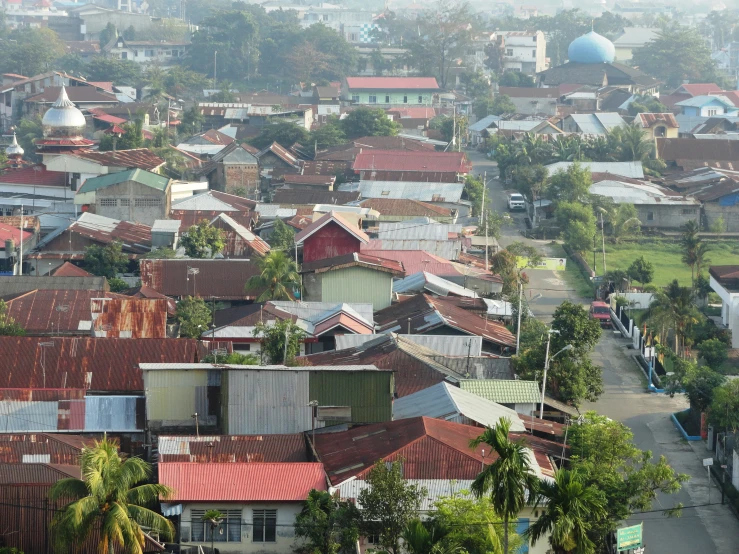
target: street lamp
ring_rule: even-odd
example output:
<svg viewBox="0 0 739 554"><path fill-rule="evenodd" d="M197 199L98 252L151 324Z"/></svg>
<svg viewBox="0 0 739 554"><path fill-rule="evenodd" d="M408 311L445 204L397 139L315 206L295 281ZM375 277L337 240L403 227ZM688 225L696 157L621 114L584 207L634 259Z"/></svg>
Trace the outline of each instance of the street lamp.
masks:
<svg viewBox="0 0 739 554"><path fill-rule="evenodd" d="M549 366L550 359L553 359L563 352L573 349L573 345L569 344L556 353L550 358L549 353L550 343L552 334L559 334L559 331L551 328L548 332L546 352L544 372L542 383L540 410L540 419L543 419L544 404L547 374Z"/></svg>

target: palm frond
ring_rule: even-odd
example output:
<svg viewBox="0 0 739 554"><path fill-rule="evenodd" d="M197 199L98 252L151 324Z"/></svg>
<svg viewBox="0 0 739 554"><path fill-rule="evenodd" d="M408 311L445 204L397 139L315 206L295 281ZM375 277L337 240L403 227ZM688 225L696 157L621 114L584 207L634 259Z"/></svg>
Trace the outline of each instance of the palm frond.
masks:
<svg viewBox="0 0 739 554"><path fill-rule="evenodd" d="M132 488L128 490L126 496L128 504L133 504L139 506L148 506L156 503L160 499L165 500L173 496L174 492L172 488L159 484L145 484Z"/></svg>
<svg viewBox="0 0 739 554"><path fill-rule="evenodd" d="M49 492L49 496L51 500L56 500L63 497L67 497L79 499L88 495L89 493L85 482L80 479L74 478L66 478L58 481L52 486Z"/></svg>
<svg viewBox="0 0 739 554"><path fill-rule="evenodd" d="M129 505L127 508L133 520L139 525L151 529L160 533L166 539L172 539L174 536L174 526L171 521L151 510L140 506Z"/></svg>

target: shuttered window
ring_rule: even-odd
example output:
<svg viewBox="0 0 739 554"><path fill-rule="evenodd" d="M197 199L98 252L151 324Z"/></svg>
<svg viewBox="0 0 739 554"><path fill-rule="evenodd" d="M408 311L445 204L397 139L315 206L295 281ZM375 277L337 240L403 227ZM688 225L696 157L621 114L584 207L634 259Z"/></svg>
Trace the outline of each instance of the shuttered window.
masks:
<svg viewBox="0 0 739 554"><path fill-rule="evenodd" d="M191 510L191 516L192 542L232 542L241 542L242 510L234 510L218 509L224 517L220 525L212 529L211 523L203 521L205 510Z"/></svg>
<svg viewBox="0 0 739 554"><path fill-rule="evenodd" d="M276 542L276 516L277 510L254 509L253 512L253 542Z"/></svg>

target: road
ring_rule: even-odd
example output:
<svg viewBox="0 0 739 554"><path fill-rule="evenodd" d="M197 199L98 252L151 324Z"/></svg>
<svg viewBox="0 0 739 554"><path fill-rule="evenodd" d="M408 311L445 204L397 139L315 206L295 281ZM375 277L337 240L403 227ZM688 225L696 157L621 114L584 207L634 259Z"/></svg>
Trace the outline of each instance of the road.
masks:
<svg viewBox="0 0 739 554"><path fill-rule="evenodd" d="M685 507L708 504L708 480L700 459L710 456L702 442L684 442L671 422L670 414L686 408L688 403L683 396L674 397L645 393L646 382L632 356L634 351L628 349L628 341L611 331L605 331L592 356L593 361L603 369L604 393L596 403L588 403L581 407L581 411L594 410L625 424L633 431L635 444L641 449L652 451L655 457L664 455L676 471L690 475L690 479L677 494L660 496L652 509L660 510L681 502ZM685 509L682 518L666 518L659 512L639 515L624 524L630 525L644 521L644 537L647 554L739 554L739 522L726 506L718 504ZM569 290L561 275L554 271L538 270L529 272L530 282L526 289L528 295L542 294L542 298L530 302L531 311L542 321L549 322L553 312L563 300L588 303ZM497 179L497 165L478 152L468 152L475 174L487 172L490 200L493 208L502 213L508 212L503 184ZM518 240L536 246L547 253L549 242L526 239L522 234L525 226L522 216L517 216L511 224L504 227L500 241L501 247ZM711 503L720 503L720 492L713 486L711 490Z"/></svg>

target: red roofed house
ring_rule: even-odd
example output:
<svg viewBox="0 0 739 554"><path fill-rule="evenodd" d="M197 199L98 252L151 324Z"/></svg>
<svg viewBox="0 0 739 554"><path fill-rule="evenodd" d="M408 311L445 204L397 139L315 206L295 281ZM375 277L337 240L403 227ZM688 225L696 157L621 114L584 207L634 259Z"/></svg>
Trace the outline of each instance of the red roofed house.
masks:
<svg viewBox="0 0 739 554"><path fill-rule="evenodd" d="M347 77L342 90L344 100L349 101L353 104L370 105L378 105L382 107L399 106L432 106L434 95L440 93L440 88L435 78L431 77Z"/></svg>
<svg viewBox="0 0 739 554"><path fill-rule="evenodd" d="M639 113L635 118L633 123L644 130L648 137L653 139L658 137L671 138L678 138L679 125L673 113Z"/></svg>
<svg viewBox="0 0 739 554"><path fill-rule="evenodd" d="M35 245L38 235L28 230L22 230L18 227L0 222L0 274L15 275L20 273L19 262L21 242L24 251L27 252Z"/></svg>
<svg viewBox="0 0 739 554"><path fill-rule="evenodd" d="M296 516L302 508L302 504L312 489L327 491L327 482L322 463L187 463L172 462L159 464L159 483L171 487L175 492L175 496L162 505L164 516L179 516L181 546L210 546L213 540L221 552L236 553L270 552L276 554L292 554L296 540L293 528ZM224 515L223 521L213 534L209 524L203 521L204 512L216 509Z"/></svg>
<svg viewBox="0 0 739 554"><path fill-rule="evenodd" d="M336 212L330 212L315 221L295 236L295 243L303 246L303 262L305 263L359 252L361 243L369 243L369 237L355 225Z"/></svg>
<svg viewBox="0 0 739 554"><path fill-rule="evenodd" d="M452 183L462 181L472 168L464 152L416 152L372 149L360 151L355 160L353 166L354 173L359 174L361 180L386 181L412 181L443 182Z"/></svg>

